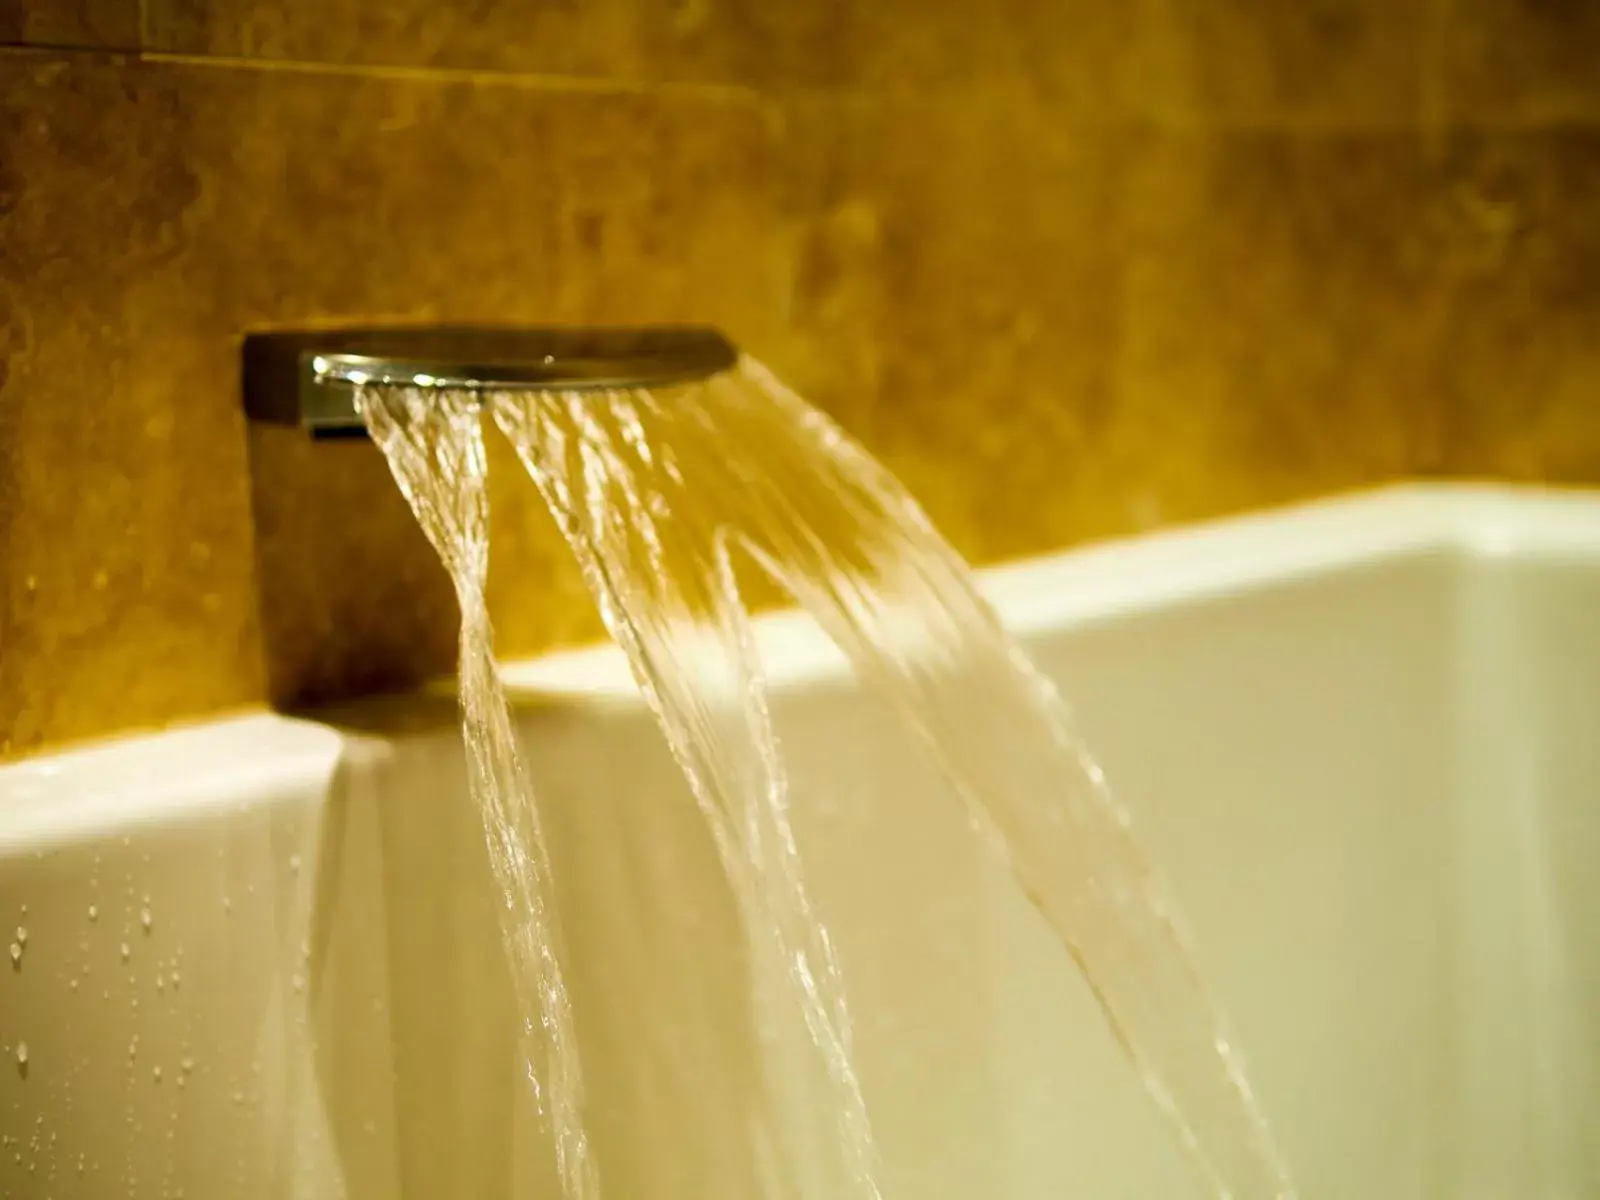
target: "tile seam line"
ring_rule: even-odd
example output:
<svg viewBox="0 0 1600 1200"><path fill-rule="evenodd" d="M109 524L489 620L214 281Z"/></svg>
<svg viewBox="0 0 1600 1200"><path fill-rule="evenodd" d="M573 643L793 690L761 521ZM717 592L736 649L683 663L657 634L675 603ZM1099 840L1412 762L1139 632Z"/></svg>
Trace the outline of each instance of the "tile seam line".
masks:
<svg viewBox="0 0 1600 1200"><path fill-rule="evenodd" d="M706 100L729 101L758 107L764 103L762 94L751 88L732 84L706 84L677 81L631 81L558 74L547 74L441 66L337 63L313 60L273 59L146 50L138 55L141 61L158 64L277 73L446 84L456 83L539 91L617 95L663 95Z"/></svg>
<svg viewBox="0 0 1600 1200"><path fill-rule="evenodd" d="M28 55L69 54L80 54L130 57L139 54L138 46L94 45L65 42L34 42L0 41L0 55L24 57Z"/></svg>
<svg viewBox="0 0 1600 1200"><path fill-rule="evenodd" d="M395 64L359 64L186 53L64 43L0 42L0 57L60 54L118 57L159 64L441 84L457 83L574 94L660 96L736 103L767 114L797 105L830 104L878 107L965 107L966 97L958 93L947 95L876 90L870 87L811 88L765 88L744 84L699 83L680 80L630 81L571 75L524 73L503 70ZM1243 117L1202 114L1189 118L1132 114L1060 114L1043 107L1028 108L1030 118L1061 121L1080 129L1125 129L1178 135L1211 134L1302 134L1310 136L1426 136L1433 132L1422 118L1356 119L1317 116ZM1443 133L1533 133L1600 129L1599 111L1514 114L1504 117L1463 116L1443 122Z"/></svg>

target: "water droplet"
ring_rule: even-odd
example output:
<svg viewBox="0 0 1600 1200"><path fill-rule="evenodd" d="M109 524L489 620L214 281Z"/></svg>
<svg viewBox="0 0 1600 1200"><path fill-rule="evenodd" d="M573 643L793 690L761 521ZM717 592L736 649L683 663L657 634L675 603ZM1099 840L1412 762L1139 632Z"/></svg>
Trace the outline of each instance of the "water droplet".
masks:
<svg viewBox="0 0 1600 1200"><path fill-rule="evenodd" d="M165 981L164 977L159 971L155 977L155 987L158 993L164 992Z"/></svg>
<svg viewBox="0 0 1600 1200"><path fill-rule="evenodd" d="M88 918L90 922L96 922L99 914L98 906L94 904L89 904L87 912Z"/></svg>
<svg viewBox="0 0 1600 1200"><path fill-rule="evenodd" d="M21 960L23 956L23 948L20 943L13 941L10 945L10 956L14 966L20 966Z"/></svg>
<svg viewBox="0 0 1600 1200"><path fill-rule="evenodd" d="M300 854L292 854L289 859L289 869L292 874L298 874L302 864L302 860Z"/></svg>
<svg viewBox="0 0 1600 1200"><path fill-rule="evenodd" d="M194 1068L194 1061L192 1057L185 1056L180 1063L180 1069L184 1074L188 1074L192 1072Z"/></svg>
<svg viewBox="0 0 1600 1200"><path fill-rule="evenodd" d="M223 911L226 913L230 911L232 906L231 899L225 895L221 900Z"/></svg>
<svg viewBox="0 0 1600 1200"><path fill-rule="evenodd" d="M162 1069L158 1064L152 1068L152 1076L155 1082L159 1083L162 1079Z"/></svg>
<svg viewBox="0 0 1600 1200"><path fill-rule="evenodd" d="M153 924L153 916L150 907L143 907L140 913L140 923L146 933L150 932Z"/></svg>
<svg viewBox="0 0 1600 1200"><path fill-rule="evenodd" d="M175 969L170 972L170 983L175 991L179 988L181 981L180 973Z"/></svg>
<svg viewBox="0 0 1600 1200"><path fill-rule="evenodd" d="M128 943L124 942L119 945L119 952L121 960L125 963L128 962L131 956L131 950Z"/></svg>
<svg viewBox="0 0 1600 1200"><path fill-rule="evenodd" d="M242 1091L235 1091L232 1096L232 1100L237 1105L242 1105L244 1102L244 1095Z"/></svg>
<svg viewBox="0 0 1600 1200"><path fill-rule="evenodd" d="M79 979L74 978L69 981L69 989L73 991L77 991L79 987Z"/></svg>
<svg viewBox="0 0 1600 1200"><path fill-rule="evenodd" d="M15 1055L17 1063L24 1066L28 1063L29 1057L29 1053L27 1045L24 1041L20 1041L16 1044L15 1051Z"/></svg>
<svg viewBox="0 0 1600 1200"><path fill-rule="evenodd" d="M28 932L25 926L18 925L15 935L18 943L25 946L28 939Z"/></svg>
<svg viewBox="0 0 1600 1200"><path fill-rule="evenodd" d="M305 985L305 980L302 974L296 972L292 977L291 981L293 989L297 994L303 992Z"/></svg>

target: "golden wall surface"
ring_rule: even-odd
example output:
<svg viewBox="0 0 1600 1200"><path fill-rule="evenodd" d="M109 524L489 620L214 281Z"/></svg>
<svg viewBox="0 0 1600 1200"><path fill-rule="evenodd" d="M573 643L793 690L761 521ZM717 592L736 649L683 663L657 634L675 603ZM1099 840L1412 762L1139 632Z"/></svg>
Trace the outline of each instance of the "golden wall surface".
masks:
<svg viewBox="0 0 1600 1200"><path fill-rule="evenodd" d="M1391 479L1428 475L1600 483L1600 6L1568 0L1207 0L989 0L485 0L0 0L0 754L272 700L291 703L401 685L449 669L454 637L451 594L369 445L310 446L287 432L246 428L238 396L239 342L245 330L369 321L712 322L776 368L897 470L965 553L981 562ZM492 587L502 653L518 655L595 634L596 623L548 518L500 471Z"/></svg>

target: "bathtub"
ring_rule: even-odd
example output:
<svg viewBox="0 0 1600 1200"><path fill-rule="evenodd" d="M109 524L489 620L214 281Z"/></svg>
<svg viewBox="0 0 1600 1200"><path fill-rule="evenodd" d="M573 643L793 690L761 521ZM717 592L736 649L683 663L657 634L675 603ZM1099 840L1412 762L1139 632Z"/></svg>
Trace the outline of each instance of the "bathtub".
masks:
<svg viewBox="0 0 1600 1200"><path fill-rule="evenodd" d="M1260 1095L1308 1198L1556 1198L1600 1193L1600 498L1472 488L1400 488L987 570L983 583L1006 620L1073 701L1082 727L1188 915L1204 968L1231 1017ZM513 1022L483 851L447 698L378 700L311 719L257 714L38 758L0 769L0 927L17 938L0 980L0 1193L16 1197L553 1197L548 1151L515 1062ZM855 691L831 647L800 617L779 613L759 628L794 773L797 826L813 892L838 942L856 1017L858 1058L892 1199L1175 1197L1198 1193L1066 956L968 830L959 805L879 704ZM612 650L595 648L508 667L554 853L595 1145L609 1196L747 1200L758 1168L741 1130L756 1078L747 976L734 910L705 830Z"/></svg>

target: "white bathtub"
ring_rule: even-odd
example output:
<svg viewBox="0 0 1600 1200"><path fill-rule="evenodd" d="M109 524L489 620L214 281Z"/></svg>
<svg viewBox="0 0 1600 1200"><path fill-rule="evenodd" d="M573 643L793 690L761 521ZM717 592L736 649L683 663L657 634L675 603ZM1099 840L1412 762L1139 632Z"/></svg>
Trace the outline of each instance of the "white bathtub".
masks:
<svg viewBox="0 0 1600 1200"><path fill-rule="evenodd" d="M1003 614L1075 702L1088 736L1174 885L1307 1198L1543 1198L1600 1196L1600 498L1464 489L1403 489L1006 567L984 577ZM555 1194L512 1051L512 1021L481 846L446 703L382 702L320 722L259 715L37 759L0 770L0 928L26 927L20 965L0 968L0 1194L16 1197L523 1197ZM967 832L959 807L877 705L855 694L810 626L786 615L762 623L797 781L797 818L813 889L837 936L857 1016L860 1063L894 1199L1173 1197L1195 1194L1167 1136L1115 1049L1067 958ZM708 837L611 651L595 650L511 668L558 865L595 1141L609 1197L744 1200L756 1193L741 1118L756 1072L740 937Z"/></svg>

